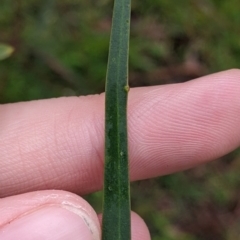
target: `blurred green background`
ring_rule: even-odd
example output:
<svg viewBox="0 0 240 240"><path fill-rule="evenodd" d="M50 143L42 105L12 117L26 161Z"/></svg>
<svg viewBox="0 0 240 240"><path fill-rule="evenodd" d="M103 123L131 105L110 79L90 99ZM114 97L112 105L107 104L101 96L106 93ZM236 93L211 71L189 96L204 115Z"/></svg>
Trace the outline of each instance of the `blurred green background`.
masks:
<svg viewBox="0 0 240 240"><path fill-rule="evenodd" d="M0 62L0 103L6 103L64 96L83 95L104 92L104 87L113 1L107 0L89 1L77 0L1 0L0 9L0 43L8 43L16 49L11 57ZM240 17L239 11L240 7L238 0L189 0L175 1L161 0L149 1L132 1L132 20L130 50L130 87L144 86L187 81L194 78L211 73L231 68L238 68L240 61L240 39L239 35ZM132 209L141 215L149 227L153 240L226 240L240 240L240 151L238 150L212 163L181 173L154 179L137 182L132 184ZM102 192L98 192L84 197L94 206L97 212L101 211Z"/></svg>

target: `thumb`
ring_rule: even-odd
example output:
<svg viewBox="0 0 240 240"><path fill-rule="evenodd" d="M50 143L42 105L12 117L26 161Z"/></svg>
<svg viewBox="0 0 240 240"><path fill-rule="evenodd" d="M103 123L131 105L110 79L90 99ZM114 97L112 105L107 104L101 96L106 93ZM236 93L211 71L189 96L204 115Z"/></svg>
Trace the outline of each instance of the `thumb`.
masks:
<svg viewBox="0 0 240 240"><path fill-rule="evenodd" d="M96 214L89 204L83 199L78 196L68 192L60 191L50 190L48 191L40 191L4 198L0 200L0 239L9 240L59 240L82 240L100 240L100 227L98 218Z"/></svg>

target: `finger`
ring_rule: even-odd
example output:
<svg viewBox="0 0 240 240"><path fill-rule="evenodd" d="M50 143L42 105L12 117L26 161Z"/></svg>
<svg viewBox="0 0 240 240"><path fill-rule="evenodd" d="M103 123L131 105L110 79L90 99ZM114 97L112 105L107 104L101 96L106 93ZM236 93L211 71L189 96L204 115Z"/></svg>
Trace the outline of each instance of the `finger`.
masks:
<svg viewBox="0 0 240 240"><path fill-rule="evenodd" d="M100 214L99 219L87 202L78 196L68 192L52 190L40 191L4 198L0 200L0 239L9 240L17 239L20 240L43 240L47 239L58 240L80 239L87 240L100 240L100 222L102 218ZM150 235L147 227L142 219L136 213L132 212L131 215L131 230L132 240L150 240Z"/></svg>
<svg viewBox="0 0 240 240"><path fill-rule="evenodd" d="M240 143L240 127L239 123L240 109L240 70L233 70L207 76L193 81L180 84L143 88L131 89L129 96L128 120L131 178L133 180L148 178L186 169L220 157L238 147ZM0 162L0 194L4 196L33 190L46 189L63 189L82 194L101 189L103 180L104 118L104 95L75 98L64 98L5 105L1 106L0 111L1 120L0 125L1 132L0 145L0 150L2 154Z"/></svg>
<svg viewBox="0 0 240 240"><path fill-rule="evenodd" d="M130 101L130 109L134 109L132 114L130 114L130 147L131 159L132 179L137 180L172 173L178 171L185 170L218 158L236 149L240 144L240 127L239 123L240 111L240 70L232 70L206 76L195 80L184 83L164 86L160 88L153 88L146 92L142 89L139 89L131 95L134 101Z"/></svg>
<svg viewBox="0 0 240 240"><path fill-rule="evenodd" d="M149 240L151 239L149 231L143 219L137 214L133 212L131 214L131 239L134 240Z"/></svg>
<svg viewBox="0 0 240 240"><path fill-rule="evenodd" d="M0 200L0 239L9 240L17 239L20 240L43 240L47 239L58 240L76 240L100 240L100 224L97 216L89 204L81 198L73 194L62 191L40 191L4 198Z"/></svg>

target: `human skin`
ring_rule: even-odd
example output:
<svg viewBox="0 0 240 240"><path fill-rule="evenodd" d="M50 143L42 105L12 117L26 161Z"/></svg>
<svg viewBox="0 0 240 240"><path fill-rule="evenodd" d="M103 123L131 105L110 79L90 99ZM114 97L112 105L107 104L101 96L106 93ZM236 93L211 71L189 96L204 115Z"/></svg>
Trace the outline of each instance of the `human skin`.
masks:
<svg viewBox="0 0 240 240"><path fill-rule="evenodd" d="M0 239L36 240L95 239L100 239L101 215L97 215L89 204L78 195L90 193L101 189L103 184L104 150L104 94L81 97L72 97L7 104L0 106L0 150L1 154L0 165L0 198ZM240 144L240 71L235 69L207 76L184 83L131 89L129 93L128 116L130 168L130 176L132 181L159 176L191 168L218 158L236 149ZM150 240L149 232L143 220L136 214L132 212L132 240Z"/></svg>

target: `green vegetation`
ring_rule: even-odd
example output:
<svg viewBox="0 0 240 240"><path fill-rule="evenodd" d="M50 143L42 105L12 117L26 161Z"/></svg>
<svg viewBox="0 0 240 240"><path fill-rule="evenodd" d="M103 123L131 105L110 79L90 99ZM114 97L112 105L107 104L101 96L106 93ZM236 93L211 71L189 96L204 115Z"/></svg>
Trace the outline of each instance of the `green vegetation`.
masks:
<svg viewBox="0 0 240 240"><path fill-rule="evenodd" d="M113 1L108 0L90 1L68 0L28 0L24 1L2 0L0 10L0 42L10 44L15 50L12 56L0 62L0 102L3 103L55 97L103 92L106 72ZM170 83L184 81L210 73L240 66L240 52L239 29L240 24L239 1L235 0L223 1L219 0L199 1L184 0L177 2L165 0L143 1L133 1L130 49L130 87ZM153 240L171 240L175 239L188 240L236 240L239 236L240 222L237 218L239 209L239 174L240 168L239 163L240 153L238 151L211 164L188 171L157 179L132 183L132 209L140 214L145 220L150 229ZM102 206L102 193L99 192L86 197L99 213Z"/></svg>
<svg viewBox="0 0 240 240"><path fill-rule="evenodd" d="M127 100L129 88L128 83L128 70L129 48L130 22L131 4L131 0L115 0L114 3L111 33L105 90L106 90L105 109L105 149L104 184L103 214L102 225L102 240L110 240L114 239L119 240L131 240L130 199L130 187L129 172L128 149L127 114Z"/></svg>

